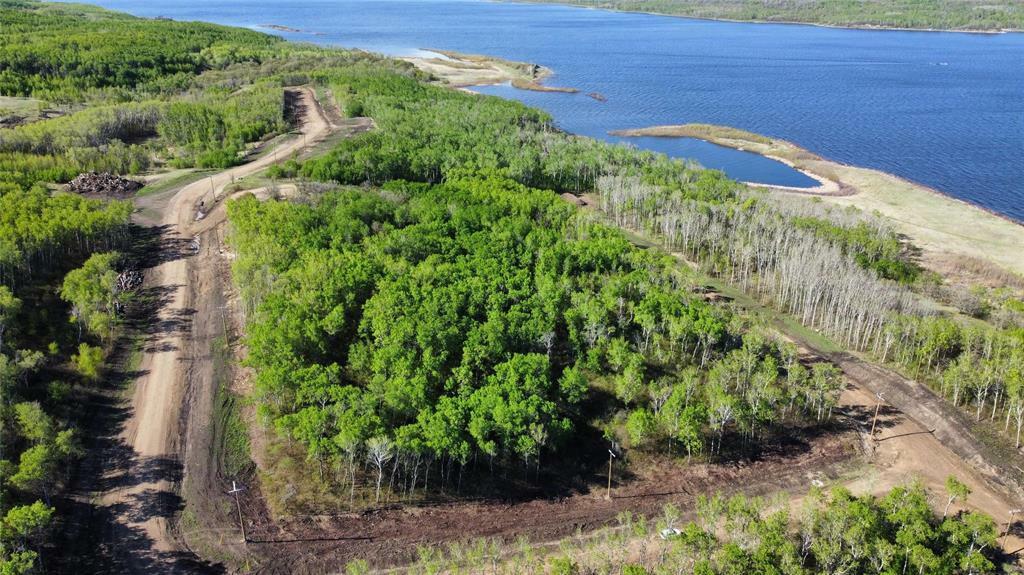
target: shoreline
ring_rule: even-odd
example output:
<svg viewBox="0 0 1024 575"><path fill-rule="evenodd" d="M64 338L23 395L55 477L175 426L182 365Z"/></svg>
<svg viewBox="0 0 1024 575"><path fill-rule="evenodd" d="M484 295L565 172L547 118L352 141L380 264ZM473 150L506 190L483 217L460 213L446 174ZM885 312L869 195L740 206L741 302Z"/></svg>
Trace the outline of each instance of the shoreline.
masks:
<svg viewBox="0 0 1024 575"><path fill-rule="evenodd" d="M636 14L716 22L721 22L745 24L773 24L793 26L809 26L832 29L864 31L886 31L965 34L996 35L1019 33L1024 33L1024 28L974 29L914 28L863 24L859 25L850 24L846 25L794 20L774 20L744 19L678 14L641 10L629 10L554 1L542 0L489 0L493 2L541 5L552 5L628 14Z"/></svg>
<svg viewBox="0 0 1024 575"><path fill-rule="evenodd" d="M680 126L654 126L649 128L609 130L608 135L626 138L641 137L670 138L689 138L699 140L744 152L755 154L781 163L817 182L818 186L808 187L790 186L751 181L740 181L743 185L764 189L773 189L813 196L825 196L852 195L852 191L843 189L842 184L833 179L798 166L794 161L781 156L748 149L741 145L732 145L718 141L698 133L675 133L675 129L694 125L684 125Z"/></svg>
<svg viewBox="0 0 1024 575"><path fill-rule="evenodd" d="M259 24L255 27L281 32L299 34L308 34L316 36L320 36L325 35L321 32L313 31L299 29L284 25L274 24Z"/></svg>
<svg viewBox="0 0 1024 575"><path fill-rule="evenodd" d="M818 197L836 205L856 207L869 212L874 212L891 221L896 228L907 236L924 252L933 255L956 254L983 259L1020 275L1024 275L1024 224L1006 215L902 177L875 169L851 165L827 159L790 142L729 127L705 124L685 124L610 131L614 135L625 137L688 137L760 155L786 164L821 182L832 182L831 193L814 192L815 188L798 188L752 183L745 183L748 187L784 193Z"/></svg>
<svg viewBox="0 0 1024 575"><path fill-rule="evenodd" d="M420 56L410 56L398 58L444 81L453 87L462 89L474 86L499 85L507 83L518 89L541 92L578 93L578 89L570 87L549 86L541 82L555 74L552 69L533 63L508 60L492 56L462 53L457 51L429 48L419 48L421 52L436 54L438 57Z"/></svg>

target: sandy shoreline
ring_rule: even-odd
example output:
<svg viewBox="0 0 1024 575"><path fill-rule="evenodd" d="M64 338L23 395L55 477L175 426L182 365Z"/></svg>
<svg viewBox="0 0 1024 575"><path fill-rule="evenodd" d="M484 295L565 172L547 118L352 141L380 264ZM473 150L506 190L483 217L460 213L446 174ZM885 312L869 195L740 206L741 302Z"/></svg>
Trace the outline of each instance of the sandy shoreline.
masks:
<svg viewBox="0 0 1024 575"><path fill-rule="evenodd" d="M658 16L696 20L748 24L773 24L795 26L812 26L822 28L868 31L887 31L970 34L995 35L1013 33L1024 33L1024 29L1007 28L1003 29L953 29L931 28L916 28L872 25L868 24L858 25L845 25L793 20L775 20L741 19L678 14L640 10L627 10L562 2L555 0L490 0L494 2L529 4L547 4L602 11Z"/></svg>
<svg viewBox="0 0 1024 575"><path fill-rule="evenodd" d="M1003 215L921 184L882 171L844 164L823 158L788 141L775 139L728 127L702 124L687 124L614 131L614 135L629 137L688 137L758 154L782 162L823 183L819 188L797 189L759 184L747 184L754 187L789 193L817 196L832 203L852 206L878 214L890 220L896 229L912 240L923 252L925 259L953 254L982 259L1024 276L1024 226Z"/></svg>
<svg viewBox="0 0 1024 575"><path fill-rule="evenodd" d="M512 61L490 56L462 53L453 51L427 48L421 51L437 54L437 57L410 56L401 59L457 88L487 85L509 84L519 89L543 92L577 93L577 88L552 86L541 83L547 78L553 75L553 71L546 67L527 62Z"/></svg>

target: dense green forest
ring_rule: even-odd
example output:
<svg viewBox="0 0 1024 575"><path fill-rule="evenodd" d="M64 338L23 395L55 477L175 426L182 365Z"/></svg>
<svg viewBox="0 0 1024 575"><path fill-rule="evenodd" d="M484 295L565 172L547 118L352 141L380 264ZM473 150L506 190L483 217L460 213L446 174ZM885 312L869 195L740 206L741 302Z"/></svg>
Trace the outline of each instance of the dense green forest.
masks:
<svg viewBox="0 0 1024 575"><path fill-rule="evenodd" d="M119 255L105 251L122 245L127 237L130 203L93 201L65 194L53 195L39 187L27 191L0 184L0 398L0 539L0 571L17 574L31 571L55 511L53 500L63 487L74 460L82 455L76 421L85 415L80 409L89 389L102 374L104 356L129 294L119 290Z"/></svg>
<svg viewBox="0 0 1024 575"><path fill-rule="evenodd" d="M873 27L952 30L1024 30L1024 4L1016 0L1003 0L996 2L976 0L786 0L767 2L760 0L528 0L538 2L549 2L615 10L644 12L701 18L771 22L796 22L846 27Z"/></svg>
<svg viewBox="0 0 1024 575"><path fill-rule="evenodd" d="M390 182L379 192L348 190L325 195L315 206L247 199L230 204L231 241L240 254L233 269L249 311L247 339L260 407L282 433L306 446L309 456L355 490L354 462L366 457L394 465L390 486L408 493L429 482L430 462L439 461L441 470L485 457L489 463L540 465L542 456L579 437L573 430L597 417L609 440L640 449L665 449L688 454L719 453L726 437L760 438L782 421L826 420L841 388L836 369L821 363L809 370L797 361L796 351L746 330L738 319L689 291L693 279L679 276L665 256L636 249L616 230L592 221L549 192L528 189L502 175L480 175L450 175L438 186Z"/></svg>
<svg viewBox="0 0 1024 575"><path fill-rule="evenodd" d="M188 89L194 76L207 69L224 67L233 63L257 60L272 55L282 40L272 36L242 29L206 24L143 19L84 5L65 5L19 0L3 0L0 4L0 17L4 25L0 39L0 95L29 96L56 102L75 102L100 99L118 101L137 99L139 95L175 94Z"/></svg>
<svg viewBox="0 0 1024 575"><path fill-rule="evenodd" d="M305 83L312 68L380 59L361 53L289 44L267 34L207 24L143 19L82 5L6 0L0 2L0 96L36 98L65 111L67 115L0 130L0 180L26 188L38 182L65 183L84 171L110 172L123 175L140 174L158 167L226 167L240 162L255 143L288 129L286 86Z"/></svg>

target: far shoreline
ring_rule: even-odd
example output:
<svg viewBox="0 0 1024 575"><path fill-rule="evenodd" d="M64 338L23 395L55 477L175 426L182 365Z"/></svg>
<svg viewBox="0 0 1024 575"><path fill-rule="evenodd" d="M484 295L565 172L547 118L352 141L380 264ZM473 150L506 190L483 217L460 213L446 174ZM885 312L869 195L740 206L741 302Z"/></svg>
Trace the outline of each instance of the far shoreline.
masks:
<svg viewBox="0 0 1024 575"><path fill-rule="evenodd" d="M714 22L722 22L744 24L774 24L792 26L808 26L833 29L863 31L887 31L989 35L993 36L1005 34L1024 33L1024 29L1009 28L1005 29L954 29L932 28L915 28L872 25L865 24L861 25L844 25L805 21L781 20L740 19L730 18L701 16L639 10L628 10L568 3L555 0L551 1L543 0L488 0L492 2L503 3L561 6L616 13L637 14Z"/></svg>

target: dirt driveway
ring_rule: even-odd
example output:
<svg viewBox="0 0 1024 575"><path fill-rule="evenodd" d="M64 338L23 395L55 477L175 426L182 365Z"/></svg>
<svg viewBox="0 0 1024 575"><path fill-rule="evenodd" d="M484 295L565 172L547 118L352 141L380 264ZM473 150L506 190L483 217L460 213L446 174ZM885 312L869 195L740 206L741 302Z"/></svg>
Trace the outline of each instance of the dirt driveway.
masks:
<svg viewBox="0 0 1024 575"><path fill-rule="evenodd" d="M142 289L155 300L156 312L143 330L145 337L126 408L110 407L118 414L121 429L105 441L94 462L85 464L80 482L86 487L72 498L83 508L76 536L84 541L95 540L96 558L69 568L79 572L189 572L214 567L194 558L175 535L174 525L183 506L180 495L189 423L208 419L211 401L195 401L210 398L210 348L220 322L216 321L223 299L211 277L215 272L207 266L210 247L202 245L207 236L196 235L215 226L202 212L215 206L225 186L319 142L333 130L310 89L303 88L290 91L297 102L297 117L301 119L300 136L287 138L251 162L218 173L176 190L139 200L146 212L160 214L159 221L139 223L152 225L160 238ZM225 215L222 208L215 213L220 219Z"/></svg>

